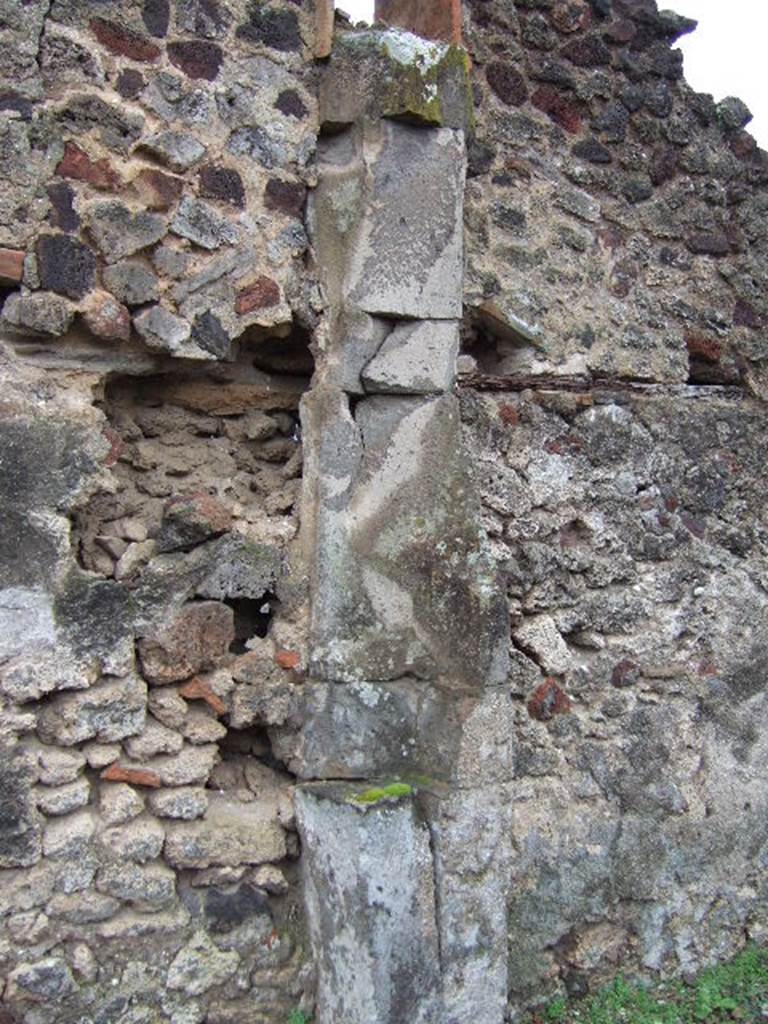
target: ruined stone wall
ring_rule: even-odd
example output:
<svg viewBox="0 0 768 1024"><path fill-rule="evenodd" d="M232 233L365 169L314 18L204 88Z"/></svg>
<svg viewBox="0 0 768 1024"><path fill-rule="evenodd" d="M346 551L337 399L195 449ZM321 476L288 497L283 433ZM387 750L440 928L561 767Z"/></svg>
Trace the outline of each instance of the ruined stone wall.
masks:
<svg viewBox="0 0 768 1024"><path fill-rule="evenodd" d="M534 998L550 984L578 994L618 970L686 972L731 954L746 938L764 934L767 604L764 445L767 316L765 207L768 160L744 129L749 113L738 100L714 101L691 91L682 78L682 55L670 45L693 24L646 2L527 1L511 4L471 0L464 34L472 59L477 132L470 148L466 202L467 264L462 403L466 442L474 453L485 530L506 581L512 639L510 687L516 740L509 912L511 1002Z"/></svg>
<svg viewBox="0 0 768 1024"><path fill-rule="evenodd" d="M6 4L3 17L1 265L2 285L2 758L1 811L3 1021L277 1022L312 996L295 866L298 853L289 776L274 756L266 728L301 677L304 606L302 575L286 571L297 530L303 456L298 403L314 369L309 343L320 300L306 267L305 191L312 182L317 125L313 71L314 11L299 5L217 2L71 2Z"/></svg>
<svg viewBox="0 0 768 1024"><path fill-rule="evenodd" d="M743 129L747 113L736 100L716 106L686 87L672 41L690 25L642 0L473 0L460 6L379 1L391 29L354 30L324 2L37 0L4 8L0 222L0 463L0 697L0 1020L30 1024L278 1024L299 1008L319 1024L501 1024L558 991L581 992L617 971L681 973L726 956L765 928L766 482L761 474L766 380L765 159Z"/></svg>

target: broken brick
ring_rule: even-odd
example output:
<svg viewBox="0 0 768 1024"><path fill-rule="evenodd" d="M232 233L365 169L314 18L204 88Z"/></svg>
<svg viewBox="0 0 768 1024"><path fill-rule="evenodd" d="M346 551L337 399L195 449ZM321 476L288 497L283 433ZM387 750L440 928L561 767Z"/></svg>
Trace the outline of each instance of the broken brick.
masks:
<svg viewBox="0 0 768 1024"><path fill-rule="evenodd" d="M212 81L216 78L220 69L223 57L221 49L216 43L200 40L193 40L168 43L167 50L169 61L190 78Z"/></svg>
<svg viewBox="0 0 768 1024"><path fill-rule="evenodd" d="M280 649L275 652L274 660L279 667L285 670L292 670L297 668L300 663L300 655L296 651Z"/></svg>
<svg viewBox="0 0 768 1024"><path fill-rule="evenodd" d="M245 193L240 173L233 169L207 164L199 169L200 195L228 203L240 208L244 207Z"/></svg>
<svg viewBox="0 0 768 1024"><path fill-rule="evenodd" d="M259 276L253 282L238 293L235 302L235 310L240 316L258 309L265 308L278 304L280 300L280 290L278 284L273 280L264 276Z"/></svg>
<svg viewBox="0 0 768 1024"><path fill-rule="evenodd" d="M195 677L187 682L182 686L178 690L179 695L188 700L203 700L217 716L225 714L227 710L226 706L219 696L214 693L210 686L198 677Z"/></svg>
<svg viewBox="0 0 768 1024"><path fill-rule="evenodd" d="M5 248L0 248L0 279L6 282L16 283L21 281L23 276L25 254L22 250L18 250Z"/></svg>
<svg viewBox="0 0 768 1024"><path fill-rule="evenodd" d="M92 296L87 307L83 313L83 319L90 332L97 337L110 341L122 340L126 341L130 338L131 328L131 318L129 310L108 293L104 292L99 292Z"/></svg>
<svg viewBox="0 0 768 1024"><path fill-rule="evenodd" d="M550 677L546 679L536 690L527 705L529 715L539 721L547 721L556 715L571 712L571 700L555 679Z"/></svg>
<svg viewBox="0 0 768 1024"><path fill-rule="evenodd" d="M141 34L116 23L100 17L94 17L90 23L90 27L97 40L111 52L119 56L123 56L139 62L154 62L159 58L161 51L159 47Z"/></svg>
<svg viewBox="0 0 768 1024"><path fill-rule="evenodd" d="M162 210L168 209L181 197L185 182L180 178L175 177L153 168L144 168L132 182L138 189L145 204L149 209Z"/></svg>
<svg viewBox="0 0 768 1024"><path fill-rule="evenodd" d="M264 193L265 206L270 210L279 211L297 218L301 217L306 195L306 188L301 182L288 182L273 178L268 181Z"/></svg>
<svg viewBox="0 0 768 1024"><path fill-rule="evenodd" d="M153 772L147 770L122 767L116 761L101 772L100 777L104 781L122 782L150 788L160 788L162 784L160 778Z"/></svg>
<svg viewBox="0 0 768 1024"><path fill-rule="evenodd" d="M86 152L73 142L69 141L65 143L64 156L56 168L56 172L59 176L86 182L98 189L110 190L119 189L122 184L120 177L113 168L107 158L92 160Z"/></svg>

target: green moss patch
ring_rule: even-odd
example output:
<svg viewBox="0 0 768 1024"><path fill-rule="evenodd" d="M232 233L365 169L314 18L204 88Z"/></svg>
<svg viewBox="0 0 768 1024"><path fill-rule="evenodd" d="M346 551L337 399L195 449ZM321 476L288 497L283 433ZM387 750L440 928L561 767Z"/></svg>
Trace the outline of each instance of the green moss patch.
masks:
<svg viewBox="0 0 768 1024"><path fill-rule="evenodd" d="M349 798L348 802L365 805L370 805L389 800L398 800L410 796L413 792L413 788L410 784L401 782L394 782L382 787L375 787L364 791Z"/></svg>

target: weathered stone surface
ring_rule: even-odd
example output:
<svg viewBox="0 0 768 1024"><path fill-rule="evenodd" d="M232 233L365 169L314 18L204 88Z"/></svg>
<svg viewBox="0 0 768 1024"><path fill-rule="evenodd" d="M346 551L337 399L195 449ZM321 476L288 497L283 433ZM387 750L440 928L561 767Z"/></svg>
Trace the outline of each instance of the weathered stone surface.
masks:
<svg viewBox="0 0 768 1024"><path fill-rule="evenodd" d="M52 816L67 814L84 806L88 803L90 796L90 786L85 777L72 782L53 787L47 786L38 788L36 793L38 809L47 815Z"/></svg>
<svg viewBox="0 0 768 1024"><path fill-rule="evenodd" d="M11 972L8 978L8 997L22 998L35 1002L49 1003L66 998L76 991L76 984L66 961L59 957L48 957L38 961L21 964Z"/></svg>
<svg viewBox="0 0 768 1024"><path fill-rule="evenodd" d="M194 198L183 198L169 227L174 233L191 241L204 249L213 250L224 244L235 244L238 239L238 233L234 224L221 215L208 204Z"/></svg>
<svg viewBox="0 0 768 1024"><path fill-rule="evenodd" d="M174 789L160 790L150 795L149 803L153 812L160 817L191 821L204 816L208 806L209 800L207 792L203 789L192 787L179 787Z"/></svg>
<svg viewBox="0 0 768 1024"><path fill-rule="evenodd" d="M455 399L447 397L433 400L373 398L358 403L355 422L344 411L345 399L306 404L304 414L311 437L324 435L316 459L323 480L317 482L320 506L316 514L318 573L313 602L310 665L315 677L331 680L388 680L411 674L424 678L446 677L477 688L502 681L506 670L506 622L490 564L484 561L480 540L472 524L469 481L462 453ZM333 415L347 436L341 444L329 429ZM440 544L442 571L425 552ZM457 637L454 625L456 615L466 624L466 632ZM396 508L390 501L396 491L399 501Z"/></svg>
<svg viewBox="0 0 768 1024"><path fill-rule="evenodd" d="M58 336L65 333L74 316L74 308L66 299L53 293L36 292L31 294L13 293L6 300L2 309L2 318L6 325L16 329L22 333L28 333Z"/></svg>
<svg viewBox="0 0 768 1024"><path fill-rule="evenodd" d="M147 815L132 820L127 824L116 825L101 832L98 837L98 842L106 856L117 859L122 862L128 861L143 864L158 857L162 851L165 835L162 825Z"/></svg>
<svg viewBox="0 0 768 1024"><path fill-rule="evenodd" d="M432 861L427 830L417 817L410 798L363 806L350 801L359 787L320 784L299 789L297 799L297 813L306 866L304 881L311 940L318 973L316 1016L319 1024L341 1021L394 1023L404 1019L434 1024L443 1019ZM398 870L392 871L391 854L398 850Z"/></svg>
<svg viewBox="0 0 768 1024"><path fill-rule="evenodd" d="M160 755L141 763L130 764L121 762L122 769L146 774L148 781L142 782L140 774L136 779L137 784L159 788L163 786L181 786L206 783L218 758L218 748L214 745L190 746L186 745L178 753L170 755ZM108 777L102 773L102 778Z"/></svg>
<svg viewBox="0 0 768 1024"><path fill-rule="evenodd" d="M145 264L137 260L124 260L106 267L103 272L103 281L106 288L121 302L129 306L139 305L156 301L159 296L157 275Z"/></svg>
<svg viewBox="0 0 768 1024"><path fill-rule="evenodd" d="M167 978L167 984L170 989L183 991L188 997L202 994L215 985L219 985L231 978L238 968L240 957L235 951L220 951L204 931L197 931L191 940L177 955L169 967Z"/></svg>
<svg viewBox="0 0 768 1024"><path fill-rule="evenodd" d="M139 641L138 650L143 673L150 683L161 684L183 680L203 670L213 667L217 660L225 656L234 638L233 613L227 606L216 602L204 601L187 604L177 616L153 636L144 637Z"/></svg>
<svg viewBox="0 0 768 1024"><path fill-rule="evenodd" d="M268 592L273 590L283 571L283 556L276 546L259 544L237 535L231 535L221 541L216 550L216 555L211 568L197 587L197 594L203 597L216 600L239 598L260 599Z"/></svg>
<svg viewBox="0 0 768 1024"><path fill-rule="evenodd" d="M93 203L87 210L87 221L90 232L97 246L107 262L112 263L138 252L160 240L166 232L165 219L158 214L141 211L134 211L117 200Z"/></svg>
<svg viewBox="0 0 768 1024"><path fill-rule="evenodd" d="M124 783L112 783L102 784L99 791L99 808L102 819L109 824L121 824L131 820L141 813L144 808L144 802L141 796L134 788Z"/></svg>
<svg viewBox="0 0 768 1024"><path fill-rule="evenodd" d="M471 104L469 89L467 56L461 49L438 42L429 42L409 32L394 29L386 32L358 32L338 36L320 86L320 120L330 124L347 124L366 118L373 120L383 117L464 130L469 125Z"/></svg>
<svg viewBox="0 0 768 1024"><path fill-rule="evenodd" d="M45 827L43 837L43 852L45 856L65 860L81 861L86 857L95 828L95 822L90 810L81 810L71 814L48 822Z"/></svg>
<svg viewBox="0 0 768 1024"><path fill-rule="evenodd" d="M212 794L204 819L197 821L181 822L168 825L164 856L171 865L178 868L205 868L215 865L235 866L281 860L286 854L285 833L269 808L259 802L243 803L220 794Z"/></svg>
<svg viewBox="0 0 768 1024"><path fill-rule="evenodd" d="M136 315L133 322L137 331L151 348L162 350L175 355L184 355L191 332L191 325L187 320L172 313L162 305L153 305Z"/></svg>
<svg viewBox="0 0 768 1024"><path fill-rule="evenodd" d="M165 166L177 172L182 173L201 160L205 152L205 148L199 140L191 134L174 131L164 131L142 141L140 148L148 153Z"/></svg>
<svg viewBox="0 0 768 1024"><path fill-rule="evenodd" d="M424 321L414 324L400 324L391 331L374 357L363 369L361 380L367 393L420 394L440 393L449 390L453 383L459 344L458 324L448 321Z"/></svg>
<svg viewBox="0 0 768 1024"><path fill-rule="evenodd" d="M175 894L175 873L166 867L159 865L113 864L101 867L96 878L96 889L100 892L130 904L139 910L155 911L164 909L172 904Z"/></svg>
<svg viewBox="0 0 768 1024"><path fill-rule="evenodd" d="M0 866L4 868L31 866L39 860L41 855L41 840L40 819L35 810L31 791L31 786L37 775L31 757L25 755L19 750L5 747L0 765Z"/></svg>
<svg viewBox="0 0 768 1024"><path fill-rule="evenodd" d="M144 727L146 710L146 684L137 676L130 676L123 679L102 682L83 691L57 695L38 714L38 733L45 742L71 746L85 740L95 738L103 742L118 740L140 733Z"/></svg>
<svg viewBox="0 0 768 1024"><path fill-rule="evenodd" d="M311 222L319 258L333 295L341 287L352 303L373 314L440 319L461 317L461 302L457 286L462 274L462 246L461 217L465 159L462 134L445 129L427 131L395 122L365 128L364 135L327 146L321 184L313 198ZM339 205L333 193L345 178L353 191L344 205ZM353 237L349 231L356 222L360 227Z"/></svg>

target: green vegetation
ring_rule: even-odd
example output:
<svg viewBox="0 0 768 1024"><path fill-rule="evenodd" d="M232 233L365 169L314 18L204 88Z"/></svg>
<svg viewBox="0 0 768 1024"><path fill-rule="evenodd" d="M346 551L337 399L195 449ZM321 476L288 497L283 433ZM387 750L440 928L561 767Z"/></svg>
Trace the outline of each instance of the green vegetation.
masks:
<svg viewBox="0 0 768 1024"><path fill-rule="evenodd" d="M304 1012L295 1008L289 1015L287 1024L310 1024L310 1017Z"/></svg>
<svg viewBox="0 0 768 1024"><path fill-rule="evenodd" d="M764 1018L768 1012L768 949L749 947L729 963L705 970L690 986L680 983L664 984L647 988L637 984L630 984L620 978L591 996L579 1001L568 1002L564 999L557 999L529 1019L529 1024L718 1024L735 1021L752 1024Z"/></svg>
<svg viewBox="0 0 768 1024"><path fill-rule="evenodd" d="M368 805L374 804L389 799L397 799L411 795L414 789L410 784L401 782L395 782L382 787L377 787L366 790L349 798L349 802Z"/></svg>

